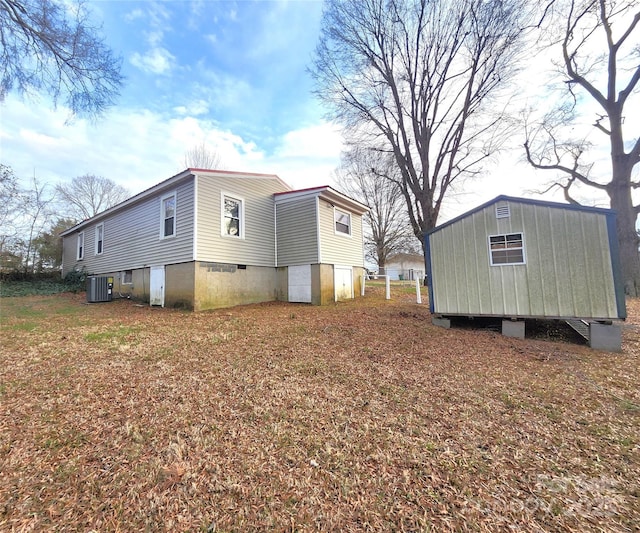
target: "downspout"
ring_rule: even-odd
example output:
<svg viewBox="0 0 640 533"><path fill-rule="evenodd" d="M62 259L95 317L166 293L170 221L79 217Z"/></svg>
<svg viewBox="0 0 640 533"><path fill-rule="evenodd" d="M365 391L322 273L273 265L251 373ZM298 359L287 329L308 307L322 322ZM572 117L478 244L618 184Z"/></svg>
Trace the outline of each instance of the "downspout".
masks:
<svg viewBox="0 0 640 533"><path fill-rule="evenodd" d="M277 225L277 205L275 199L275 194L274 197L274 262L275 268L278 268L278 260L277 233L278 226Z"/></svg>
<svg viewBox="0 0 640 533"><path fill-rule="evenodd" d="M320 200L319 196L316 196L316 217L317 239L317 250L318 264L322 264L321 242L320 219Z"/></svg>
<svg viewBox="0 0 640 533"><path fill-rule="evenodd" d="M194 199L193 212L193 262L197 261L198 253L197 245L198 243L197 234L198 236L198 175L194 173L194 191L193 195Z"/></svg>

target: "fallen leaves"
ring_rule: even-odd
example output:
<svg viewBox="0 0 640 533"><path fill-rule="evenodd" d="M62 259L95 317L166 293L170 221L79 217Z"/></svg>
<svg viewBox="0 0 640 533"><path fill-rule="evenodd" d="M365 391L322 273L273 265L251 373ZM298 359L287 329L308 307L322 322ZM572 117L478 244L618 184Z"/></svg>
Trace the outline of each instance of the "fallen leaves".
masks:
<svg viewBox="0 0 640 533"><path fill-rule="evenodd" d="M640 379L638 371L640 304L630 300L622 354L600 353L575 343L507 339L492 331L433 328L427 308L397 297L387 302L381 294L368 292L365 298L326 308L275 303L197 314L141 307L127 300L87 307L78 296L3 299L0 365L0 530L193 531L361 531L366 530L505 531L631 531L640 520L638 481L640 477Z"/></svg>

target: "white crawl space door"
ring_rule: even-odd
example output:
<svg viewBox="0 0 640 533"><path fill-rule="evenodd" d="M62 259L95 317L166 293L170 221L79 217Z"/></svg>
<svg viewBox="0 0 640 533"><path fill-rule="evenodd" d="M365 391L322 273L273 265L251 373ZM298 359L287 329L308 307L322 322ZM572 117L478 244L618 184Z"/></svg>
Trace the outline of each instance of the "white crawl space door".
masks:
<svg viewBox="0 0 640 533"><path fill-rule="evenodd" d="M344 300L353 298L353 272L351 267L337 266L334 266L334 275L335 297L336 301Z"/></svg>
<svg viewBox="0 0 640 533"><path fill-rule="evenodd" d="M165 275L165 270L164 266L150 267L150 306L164 306L164 297Z"/></svg>
<svg viewBox="0 0 640 533"><path fill-rule="evenodd" d="M296 266L288 266L288 302L294 302L311 303L311 265L300 265Z"/></svg>

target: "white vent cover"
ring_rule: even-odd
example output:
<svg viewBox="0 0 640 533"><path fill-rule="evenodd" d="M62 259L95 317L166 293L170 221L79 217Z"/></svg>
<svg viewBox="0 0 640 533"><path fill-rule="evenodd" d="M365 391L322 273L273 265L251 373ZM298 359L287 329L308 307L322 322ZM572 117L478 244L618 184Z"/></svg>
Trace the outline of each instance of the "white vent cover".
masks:
<svg viewBox="0 0 640 533"><path fill-rule="evenodd" d="M510 217L510 209L508 204L503 204L505 205L497 205L496 208L496 218L500 219L501 218L506 218Z"/></svg>

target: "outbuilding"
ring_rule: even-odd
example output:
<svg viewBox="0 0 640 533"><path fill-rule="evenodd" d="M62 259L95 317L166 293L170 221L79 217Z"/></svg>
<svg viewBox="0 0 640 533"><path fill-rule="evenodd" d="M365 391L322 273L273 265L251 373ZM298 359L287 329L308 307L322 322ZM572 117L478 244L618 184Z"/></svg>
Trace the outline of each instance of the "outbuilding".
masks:
<svg viewBox="0 0 640 533"><path fill-rule="evenodd" d="M429 281L430 308L434 316L434 323L448 327L452 316L501 317L503 334L524 337L526 319L557 319L566 321L586 338L592 347L620 351L621 341L620 321L627 318L616 231L616 214L613 210L504 196L498 197L430 231L426 236L427 273Z"/></svg>

